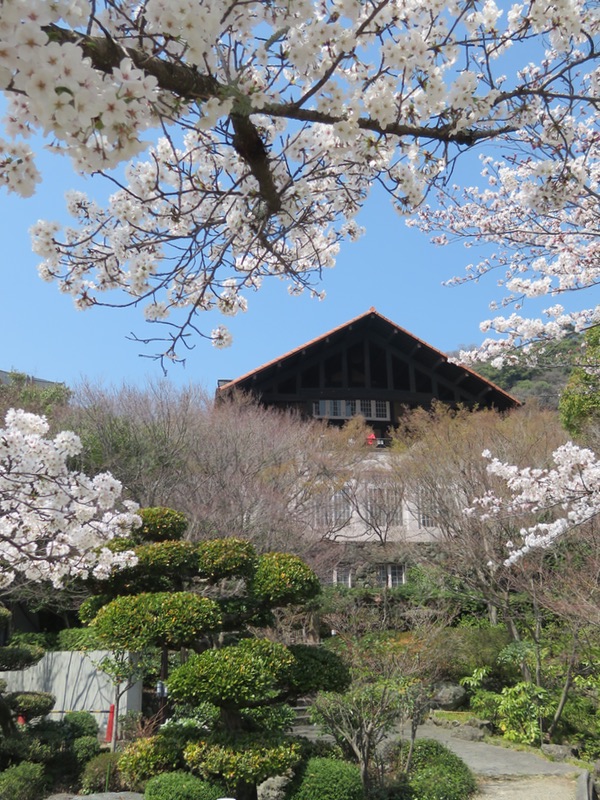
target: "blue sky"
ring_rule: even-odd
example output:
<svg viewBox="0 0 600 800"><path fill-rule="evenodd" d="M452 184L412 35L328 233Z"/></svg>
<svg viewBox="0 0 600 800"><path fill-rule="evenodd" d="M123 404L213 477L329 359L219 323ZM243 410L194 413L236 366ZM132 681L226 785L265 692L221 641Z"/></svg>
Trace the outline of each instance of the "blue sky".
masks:
<svg viewBox="0 0 600 800"><path fill-rule="evenodd" d="M266 279L260 291L248 296L249 310L233 319L225 319L211 311L200 323L207 332L223 321L229 325L235 339L232 347L220 351L201 338L187 355L186 366L172 365L167 377L176 384L199 383L212 393L218 378L234 378L373 307L403 327L444 352L482 339L477 324L488 315L487 304L493 295L493 276L481 285L442 287L442 281L462 272L466 262L476 254L459 245L437 249L425 236L407 227L393 210L386 195L372 196L360 219L368 231L359 242L343 244L336 268L324 274L325 301L289 296L284 281ZM45 157L45 180L35 197L25 200L3 193L0 197L0 276L3 293L0 335L3 344L0 369L13 369L73 385L84 379L114 385L125 381L139 384L162 375L160 364L140 355L154 351L126 338L132 332L141 337L156 334L156 327L145 323L140 310L99 308L77 312L70 297L62 295L54 284L43 283L37 276L38 257L31 253L28 228L37 218L65 220L63 194L76 182L65 159ZM83 187L92 194L94 179L86 179Z"/></svg>

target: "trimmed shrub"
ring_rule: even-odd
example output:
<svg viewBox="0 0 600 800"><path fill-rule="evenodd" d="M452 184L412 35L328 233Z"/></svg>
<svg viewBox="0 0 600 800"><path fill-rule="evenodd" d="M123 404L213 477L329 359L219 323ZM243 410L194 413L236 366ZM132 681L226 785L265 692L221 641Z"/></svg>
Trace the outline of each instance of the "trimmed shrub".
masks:
<svg viewBox="0 0 600 800"><path fill-rule="evenodd" d="M125 788L118 766L119 754L110 752L103 752L91 759L86 765L81 780L81 789L83 794L91 794L96 792L113 791L119 791Z"/></svg>
<svg viewBox="0 0 600 800"><path fill-rule="evenodd" d="M301 760L301 746L295 739L281 737L270 737L265 734L246 734L242 736L238 734L233 742L224 737L192 743L187 746L184 753L185 761L189 768L200 773L205 778L223 780L232 787L239 781L250 784L258 784L270 777L282 774L295 767Z"/></svg>
<svg viewBox="0 0 600 800"><path fill-rule="evenodd" d="M227 538L208 540L197 543L197 565L199 577L212 581L231 576L242 577L250 577L254 571L256 552L252 544L246 541L231 537Z"/></svg>
<svg viewBox="0 0 600 800"><path fill-rule="evenodd" d="M0 670L5 671L20 670L28 667L38 662L44 656L44 649L36 645L23 645L21 646L8 646L0 648Z"/></svg>
<svg viewBox="0 0 600 800"><path fill-rule="evenodd" d="M135 541L142 543L182 539L187 528L187 519L183 513L164 507L149 507L141 509L136 513L142 518L142 525L131 533Z"/></svg>
<svg viewBox="0 0 600 800"><path fill-rule="evenodd" d="M410 787L415 797L419 800L464 800L476 791L476 780L467 765L455 754L439 742L428 739L419 739L415 743L409 777Z"/></svg>
<svg viewBox="0 0 600 800"><path fill-rule="evenodd" d="M49 713L55 705L56 699L54 695L44 692L15 692L5 695L5 700L7 704L16 715L22 716L28 721L37 717L42 717Z"/></svg>
<svg viewBox="0 0 600 800"><path fill-rule="evenodd" d="M96 736L83 736L73 740L72 748L78 765L81 770L90 760L101 753L101 747Z"/></svg>
<svg viewBox="0 0 600 800"><path fill-rule="evenodd" d="M44 771L42 765L29 762L24 762L18 765L10 767L0 774L0 800L38 800L42 795L45 786Z"/></svg>
<svg viewBox="0 0 600 800"><path fill-rule="evenodd" d="M251 584L253 594L273 607L305 602L309 599L317 596L321 590L320 583L315 573L299 557L286 553L268 553L260 557Z"/></svg>
<svg viewBox="0 0 600 800"><path fill-rule="evenodd" d="M188 773L180 772L164 773L149 780L145 790L145 800L217 800L226 796L227 792L225 788L198 778Z"/></svg>
<svg viewBox="0 0 600 800"><path fill-rule="evenodd" d="M84 711L72 711L65 713L62 722L72 739L77 739L81 737L98 737L99 727L96 718L90 712Z"/></svg>
<svg viewBox="0 0 600 800"><path fill-rule="evenodd" d="M149 779L164 772L171 772L183 766L182 747L179 739L171 740L161 735L157 735L132 741L119 756L119 770L126 787L133 791L143 791L145 785Z"/></svg>
<svg viewBox="0 0 600 800"><path fill-rule="evenodd" d="M57 649L61 651L80 651L97 649L99 644L96 638L94 630L90 628L69 628L60 631L57 636Z"/></svg>
<svg viewBox="0 0 600 800"><path fill-rule="evenodd" d="M188 592L161 592L118 597L99 610L93 622L93 626L100 640L112 648L140 650L153 645L164 645L174 648L189 645L200 636L220 625L221 619L219 605L213 600Z"/></svg>
<svg viewBox="0 0 600 800"><path fill-rule="evenodd" d="M301 771L291 783L286 794L286 800L363 800L363 790L359 769L356 765L330 758L311 758L305 764Z"/></svg>

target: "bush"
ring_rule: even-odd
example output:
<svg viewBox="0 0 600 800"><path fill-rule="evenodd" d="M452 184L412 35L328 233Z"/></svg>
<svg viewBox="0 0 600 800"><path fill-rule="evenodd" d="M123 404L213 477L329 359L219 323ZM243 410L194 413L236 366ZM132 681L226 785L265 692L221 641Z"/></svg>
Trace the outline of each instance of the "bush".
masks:
<svg viewBox="0 0 600 800"><path fill-rule="evenodd" d="M291 783L286 794L287 800L363 800L363 791L359 769L356 765L334 759L324 758L311 758L305 764L301 771Z"/></svg>
<svg viewBox="0 0 600 800"><path fill-rule="evenodd" d="M200 779L188 773L180 772L164 773L155 777L148 781L145 791L145 800L216 800L226 796L226 790L222 787Z"/></svg>
<svg viewBox="0 0 600 800"><path fill-rule="evenodd" d="M44 653L43 648L32 644L33 645L12 646L0 647L0 670L5 671L21 670L30 666L36 663L43 657Z"/></svg>
<svg viewBox="0 0 600 800"><path fill-rule="evenodd" d="M416 740L409 775L409 781L413 796L419 800L463 800L476 791L476 781L470 770L462 760L442 744L436 741L427 739Z"/></svg>
<svg viewBox="0 0 600 800"><path fill-rule="evenodd" d="M61 651L80 651L97 649L99 644L96 638L94 630L90 628L68 628L60 631L57 635L57 649Z"/></svg>
<svg viewBox="0 0 600 800"><path fill-rule="evenodd" d="M125 784L130 790L137 791L142 790L149 779L164 772L170 772L183 766L181 742L177 739L173 741L160 735L139 739L129 744L119 756L119 771Z"/></svg>
<svg viewBox="0 0 600 800"><path fill-rule="evenodd" d="M94 715L86 711L71 711L66 713L63 718L63 724L72 739L77 739L81 737L98 737L99 727Z"/></svg>
<svg viewBox="0 0 600 800"><path fill-rule="evenodd" d="M18 765L10 767L0 775L0 800L39 800L43 793L45 783L43 765L28 762L24 762Z"/></svg>
<svg viewBox="0 0 600 800"><path fill-rule="evenodd" d="M221 622L219 606L214 600L188 592L160 592L118 597L100 609L93 622L93 626L100 640L112 648L141 650L153 645L165 645L176 648L190 644L201 635L219 626Z"/></svg>
<svg viewBox="0 0 600 800"><path fill-rule="evenodd" d="M137 512L142 520L142 526L132 532L132 538L138 542L158 542L182 539L187 528L187 519L183 513L164 507L149 507L141 509Z"/></svg>
<svg viewBox="0 0 600 800"><path fill-rule="evenodd" d="M118 765L119 754L110 752L103 752L91 759L85 767L81 780L81 790L83 794L91 794L96 792L113 791L119 791L123 789L124 785Z"/></svg>
<svg viewBox="0 0 600 800"><path fill-rule="evenodd" d="M5 695L5 700L7 704L14 713L27 719L28 721L37 717L42 717L49 713L55 705L56 699L54 695L44 692L35 692L15 692Z"/></svg>
<svg viewBox="0 0 600 800"><path fill-rule="evenodd" d="M93 758L100 754L101 748L96 736L83 736L74 740L72 747L79 768L82 769Z"/></svg>
<svg viewBox="0 0 600 800"><path fill-rule="evenodd" d="M258 784L270 777L282 774L295 767L301 761L301 745L295 740L290 738L247 733L243 735L238 734L233 742L225 736L221 737L214 736L210 741L202 741L191 743L185 748L184 755L187 766L208 779L221 779L231 786L240 781L250 784Z"/></svg>

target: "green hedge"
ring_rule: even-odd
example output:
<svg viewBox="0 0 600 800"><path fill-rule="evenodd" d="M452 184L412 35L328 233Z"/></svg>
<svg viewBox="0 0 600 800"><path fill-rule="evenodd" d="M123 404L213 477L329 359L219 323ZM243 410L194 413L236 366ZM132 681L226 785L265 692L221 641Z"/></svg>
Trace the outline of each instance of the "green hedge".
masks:
<svg viewBox="0 0 600 800"><path fill-rule="evenodd" d="M49 693L43 692L13 692L5 695L5 700L7 704L16 715L21 716L28 720L45 716L51 711L55 704L56 700L55 696Z"/></svg>
<svg viewBox="0 0 600 800"><path fill-rule="evenodd" d="M40 800L43 794L45 785L43 765L28 762L24 762L18 765L10 767L0 774L0 800Z"/></svg>
<svg viewBox="0 0 600 800"><path fill-rule="evenodd" d="M125 788L118 766L119 754L110 752L103 752L93 758L86 764L81 781L81 789L83 794L90 794L98 792L111 791L119 791Z"/></svg>
<svg viewBox="0 0 600 800"><path fill-rule="evenodd" d="M318 595L321 590L320 583L314 572L299 557L285 553L269 553L260 557L251 584L252 593L256 597L268 603L270 607L277 607L292 604L302 603Z"/></svg>
<svg viewBox="0 0 600 800"><path fill-rule="evenodd" d="M456 755L446 747L437 741L428 739L419 739L415 743L409 777L409 781L413 796L419 800L464 800L476 791L477 786L473 774L464 762Z"/></svg>
<svg viewBox="0 0 600 800"><path fill-rule="evenodd" d="M144 800L217 800L226 796L227 790L223 787L210 783L188 773L179 772L164 773L149 780L145 789Z"/></svg>
<svg viewBox="0 0 600 800"><path fill-rule="evenodd" d="M286 794L286 800L363 800L363 789L359 769L356 765L335 759L317 757L309 759L305 764L301 771L291 783Z"/></svg>

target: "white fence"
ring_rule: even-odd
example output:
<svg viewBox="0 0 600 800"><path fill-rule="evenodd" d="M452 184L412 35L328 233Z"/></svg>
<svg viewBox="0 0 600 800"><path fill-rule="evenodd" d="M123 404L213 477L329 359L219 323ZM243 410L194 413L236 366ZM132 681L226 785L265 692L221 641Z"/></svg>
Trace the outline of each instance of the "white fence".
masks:
<svg viewBox="0 0 600 800"><path fill-rule="evenodd" d="M64 651L60 652L47 652L38 663L24 670L8 671L0 672L0 679L5 680L7 684L7 691L36 691L49 692L57 698L52 715L60 719L66 711L81 710L89 711L95 715L101 730L106 729L110 707L114 702L115 687L107 676L97 668L96 664L111 653L107 651ZM120 700L119 716L130 711L141 711L142 685L140 681L125 693Z"/></svg>

